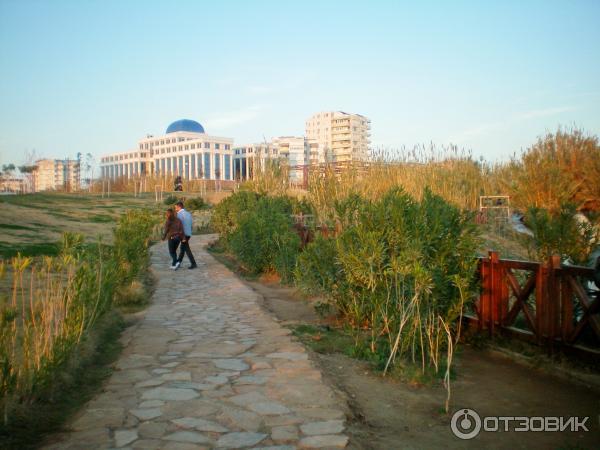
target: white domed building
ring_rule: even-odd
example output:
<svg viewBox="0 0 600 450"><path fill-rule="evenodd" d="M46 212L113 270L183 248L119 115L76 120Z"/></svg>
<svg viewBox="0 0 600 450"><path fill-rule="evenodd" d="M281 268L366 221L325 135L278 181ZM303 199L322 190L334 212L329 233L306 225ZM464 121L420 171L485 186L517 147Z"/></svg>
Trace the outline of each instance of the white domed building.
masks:
<svg viewBox="0 0 600 450"><path fill-rule="evenodd" d="M183 180L233 180L233 139L207 135L202 125L194 120L182 119L170 124L166 130L165 134L160 136L149 136L139 141L136 150L105 155L101 159L101 175L102 179L133 178L149 175L160 176L181 176Z"/></svg>

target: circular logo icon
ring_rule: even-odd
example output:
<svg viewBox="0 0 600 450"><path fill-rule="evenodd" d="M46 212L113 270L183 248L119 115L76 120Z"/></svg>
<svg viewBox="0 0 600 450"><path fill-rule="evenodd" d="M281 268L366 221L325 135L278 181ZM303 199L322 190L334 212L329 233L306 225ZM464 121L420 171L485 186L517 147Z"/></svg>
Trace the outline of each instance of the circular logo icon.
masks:
<svg viewBox="0 0 600 450"><path fill-rule="evenodd" d="M451 421L451 428L454 435L460 439L467 440L471 439L477 436L480 432L482 423L479 414L475 411L471 409L460 409L453 414Z"/></svg>

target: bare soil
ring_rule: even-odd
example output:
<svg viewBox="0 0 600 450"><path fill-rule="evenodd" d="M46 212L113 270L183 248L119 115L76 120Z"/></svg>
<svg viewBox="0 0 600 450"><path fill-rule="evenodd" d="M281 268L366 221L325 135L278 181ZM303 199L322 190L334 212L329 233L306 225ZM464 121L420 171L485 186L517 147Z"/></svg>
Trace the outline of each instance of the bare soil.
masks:
<svg viewBox="0 0 600 450"><path fill-rule="evenodd" d="M350 406L349 431L351 436L350 449L431 449L442 448L461 449L465 448L510 449L600 449L600 391L595 387L551 375L552 367L535 369L494 351L476 349L462 344L459 354L455 355L456 378L452 383L451 415L446 415L443 410L446 393L440 383L425 385L412 385L374 372L367 363L353 359L339 353L325 354L312 352L312 358L320 367L326 380ZM570 416L589 417L587 424L590 432L482 432L472 440L460 440L452 434L450 426L452 412L462 408L471 408L483 416ZM299 295L294 288L282 287L274 280L246 282L264 297L264 308L272 312L282 323L292 326L299 324L317 324L319 319L310 302Z"/></svg>

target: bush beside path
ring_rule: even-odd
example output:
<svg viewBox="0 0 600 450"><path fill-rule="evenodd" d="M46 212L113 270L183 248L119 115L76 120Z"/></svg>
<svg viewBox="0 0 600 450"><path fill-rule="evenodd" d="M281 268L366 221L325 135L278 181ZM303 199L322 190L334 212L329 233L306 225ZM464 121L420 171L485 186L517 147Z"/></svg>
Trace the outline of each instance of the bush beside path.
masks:
<svg viewBox="0 0 600 450"><path fill-rule="evenodd" d="M341 448L347 446L348 438L344 433L347 407L321 379L321 373L313 366L303 346L292 339L289 332L258 305L259 296L207 253L204 246L209 238L204 236L190 242L199 265L199 270L170 271L164 245L155 246L152 251L152 267L158 280L151 305L144 313L144 318L124 336L127 345L102 393L86 405L70 425L70 431L55 436L45 445L47 449L109 448L267 448L271 446L280 449L307 448Z"/></svg>

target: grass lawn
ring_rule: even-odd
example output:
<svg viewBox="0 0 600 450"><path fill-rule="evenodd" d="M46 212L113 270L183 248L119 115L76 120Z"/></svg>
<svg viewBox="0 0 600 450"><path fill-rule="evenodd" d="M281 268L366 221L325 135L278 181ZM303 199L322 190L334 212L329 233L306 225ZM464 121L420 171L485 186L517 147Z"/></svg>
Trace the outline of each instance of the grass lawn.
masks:
<svg viewBox="0 0 600 450"><path fill-rule="evenodd" d="M113 193L110 198L102 198L99 194L92 195L53 193L39 193L26 195L0 196L0 207L4 213L0 216L0 258L10 258L19 252L24 256L54 255L57 250L56 243L65 231L85 234L87 242L95 242L100 236L104 242L110 242L112 238L112 228L118 216L126 209L149 207L147 208L164 207L155 203L153 194L148 193L141 197L134 197L130 194Z"/></svg>

